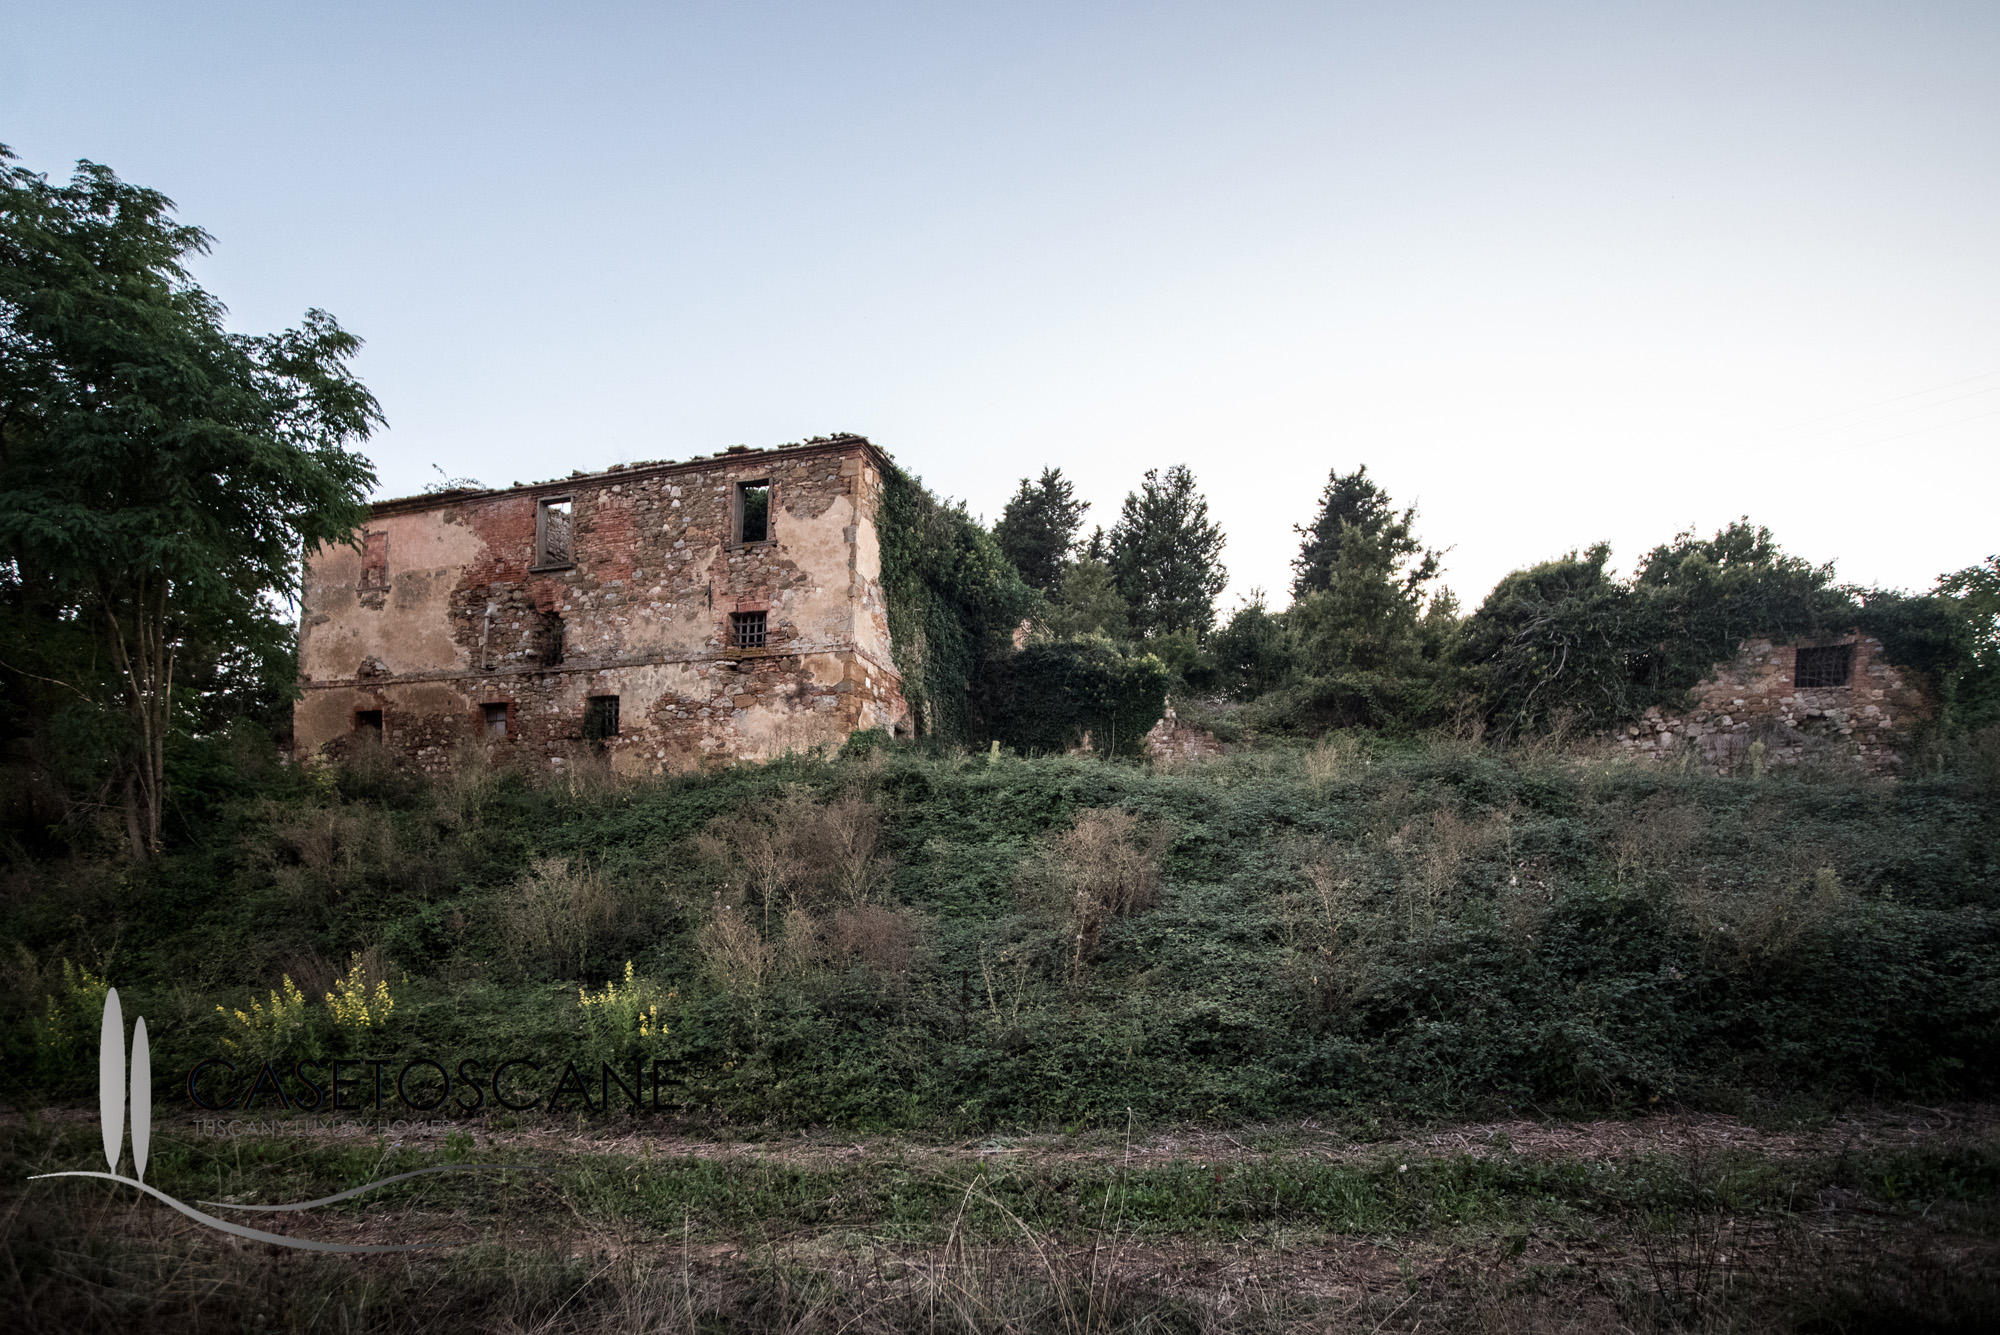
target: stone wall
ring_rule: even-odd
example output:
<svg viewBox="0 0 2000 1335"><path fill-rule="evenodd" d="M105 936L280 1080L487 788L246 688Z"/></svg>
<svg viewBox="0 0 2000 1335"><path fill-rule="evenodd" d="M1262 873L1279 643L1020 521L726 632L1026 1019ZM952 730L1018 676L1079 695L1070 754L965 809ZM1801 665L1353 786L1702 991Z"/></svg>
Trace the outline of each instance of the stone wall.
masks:
<svg viewBox="0 0 2000 1335"><path fill-rule="evenodd" d="M1733 660L1720 665L1689 693L1689 706L1678 712L1654 708L1613 736L1624 754L1651 760L1690 757L1716 772L1728 772L1749 763L1755 741L1765 744L1760 759L1767 765L1796 764L1805 760L1844 760L1873 773L1895 773L1916 725L1932 716L1934 705L1918 674L1891 665L1876 638L1853 632L1826 640L1781 646L1768 639L1745 640ZM1797 650L1832 645L1851 645L1850 675L1846 686L1795 688Z"/></svg>
<svg viewBox="0 0 2000 1335"><path fill-rule="evenodd" d="M597 742L620 772L674 771L840 742L856 728L906 728L908 713L891 657L875 522L886 459L861 437L846 437L678 463L635 464L532 486L411 498L374 506L358 551L344 546L312 555L306 572L300 646L303 698L295 709L295 744L302 754L339 751L373 735L356 728L363 711L381 711L383 745L423 769L442 769L463 740L484 736L498 752L558 766L583 743L590 697L618 697L618 733ZM572 561L537 567L537 516L544 501L571 505ZM764 542L736 542L736 487L747 482L769 482L769 532ZM765 646L732 645L732 613L764 613ZM504 736L489 736L489 713L500 714Z"/></svg>
<svg viewBox="0 0 2000 1335"><path fill-rule="evenodd" d="M1144 739L1144 752L1154 763L1170 768L1178 764L1211 758L1221 754L1221 744L1212 732L1178 720L1172 702L1168 701L1162 718L1149 730Z"/></svg>

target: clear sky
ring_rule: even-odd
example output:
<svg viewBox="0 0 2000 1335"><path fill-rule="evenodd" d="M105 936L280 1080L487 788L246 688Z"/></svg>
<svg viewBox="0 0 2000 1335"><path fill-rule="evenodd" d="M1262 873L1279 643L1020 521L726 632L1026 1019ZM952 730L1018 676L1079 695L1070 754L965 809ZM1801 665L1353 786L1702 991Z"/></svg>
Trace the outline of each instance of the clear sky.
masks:
<svg viewBox="0 0 2000 1335"><path fill-rule="evenodd" d="M1329 470L1365 463L1448 554L1448 582L1473 603L1507 570L1604 538L1621 566L1680 529L1749 515L1849 580L1916 588L2000 549L2000 5L1965 4L923 4L125 4L0 0L0 142L57 176L86 156L170 195L218 240L200 275L246 331L277 328L320 305L368 341L359 367L391 421L368 448L390 496L451 474L497 484L846 430L868 434L935 488L994 518L1019 476L1060 465L1107 525L1144 468L1190 464L1229 536L1230 604L1256 586L1284 601L1289 559Z"/></svg>

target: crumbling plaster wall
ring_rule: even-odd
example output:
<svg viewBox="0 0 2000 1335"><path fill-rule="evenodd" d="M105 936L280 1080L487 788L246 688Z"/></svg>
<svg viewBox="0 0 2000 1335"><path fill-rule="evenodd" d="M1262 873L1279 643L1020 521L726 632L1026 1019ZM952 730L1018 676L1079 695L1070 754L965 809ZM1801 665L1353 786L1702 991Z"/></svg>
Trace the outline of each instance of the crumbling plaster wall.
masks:
<svg viewBox="0 0 2000 1335"><path fill-rule="evenodd" d="M1614 734L1616 746L1625 754L1654 761L1685 756L1722 773L1746 763L1753 742L1764 742L1763 763L1774 765L1796 764L1809 759L1842 759L1873 773L1895 773L1916 726L1933 715L1934 705L1920 677L1889 662L1878 639L1855 632L1813 644L1853 646L1848 686L1795 689L1797 645L1780 645L1768 639L1745 640L1732 661L1722 664L1690 693L1689 707L1675 712L1652 707L1641 719Z"/></svg>
<svg viewBox="0 0 2000 1335"><path fill-rule="evenodd" d="M614 767L627 772L674 770L839 741L856 728L901 726L908 714L890 657L874 518L882 487L880 456L862 440L850 440L669 465L639 465L508 492L412 499L378 506L365 531L370 552L386 552L386 589L371 589L362 554L346 547L320 553L308 563L301 640L303 698L294 715L301 752L351 745L356 710L383 710L384 744L427 769L446 765L455 746L483 728L484 705L510 706L503 750L559 764L580 743L588 697L617 695L621 730L603 743ZM572 505L574 565L549 569L534 567L538 505L565 497ZM763 542L735 543L735 487L760 480L770 483L770 534ZM765 612L766 648L731 647L730 613Z"/></svg>
<svg viewBox="0 0 2000 1335"><path fill-rule="evenodd" d="M308 560L299 651L301 673L306 681L382 672L392 660L400 671L463 671L470 663L449 619L436 614L463 570L479 558L485 547L480 535L447 511L395 514L370 523L366 532L384 534L395 561L386 589L364 585L362 553L345 545L321 549Z"/></svg>

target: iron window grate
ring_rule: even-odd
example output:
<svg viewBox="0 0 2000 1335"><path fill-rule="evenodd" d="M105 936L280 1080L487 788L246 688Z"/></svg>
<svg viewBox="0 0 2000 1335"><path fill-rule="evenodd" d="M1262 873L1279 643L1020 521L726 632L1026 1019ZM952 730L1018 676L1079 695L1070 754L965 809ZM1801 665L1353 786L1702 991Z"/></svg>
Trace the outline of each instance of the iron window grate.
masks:
<svg viewBox="0 0 2000 1335"><path fill-rule="evenodd" d="M600 741L619 734L619 697L614 695L587 697L583 734L585 740Z"/></svg>
<svg viewBox="0 0 2000 1335"><path fill-rule="evenodd" d="M763 611L731 613L731 644L738 648L764 648L767 644L767 613Z"/></svg>
<svg viewBox="0 0 2000 1335"><path fill-rule="evenodd" d="M1795 689L1842 687L1849 685L1851 676L1853 647L1850 643L1832 646L1798 648L1793 682Z"/></svg>

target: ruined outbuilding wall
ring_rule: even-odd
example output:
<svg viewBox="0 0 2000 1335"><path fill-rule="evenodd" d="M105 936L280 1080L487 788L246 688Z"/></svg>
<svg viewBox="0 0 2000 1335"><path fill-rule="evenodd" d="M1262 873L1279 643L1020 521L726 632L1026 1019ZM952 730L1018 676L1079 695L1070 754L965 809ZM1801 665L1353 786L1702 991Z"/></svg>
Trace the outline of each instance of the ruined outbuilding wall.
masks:
<svg viewBox="0 0 2000 1335"><path fill-rule="evenodd" d="M411 498L374 506L358 550L343 546L312 555L305 576L300 644L303 697L295 709L295 746L305 755L352 746L365 711L381 711L383 745L423 769L440 770L466 738L485 738L500 754L558 765L583 742L589 697L617 696L619 730L600 744L621 773L680 771L727 759L757 759L842 740L855 729L905 726L908 712L891 658L875 522L886 460L860 437L762 451L739 451L686 463L632 465L536 486ZM571 503L571 563L537 566L539 506L566 498ZM738 542L737 485L769 482L769 532L763 541ZM731 613L765 613L766 644L760 648L732 644ZM505 705L504 737L490 737L487 706Z"/></svg>
<svg viewBox="0 0 2000 1335"><path fill-rule="evenodd" d="M1156 764L1168 767L1220 756L1222 749L1219 740L1212 732L1179 720L1170 699L1166 704L1163 716L1146 734L1143 743L1144 754Z"/></svg>
<svg viewBox="0 0 2000 1335"><path fill-rule="evenodd" d="M1753 742L1764 742L1763 762L1770 765L1795 764L1808 759L1842 759L1873 773L1895 773L1917 725L1932 716L1935 707L1919 676L1889 663L1880 640L1855 632L1826 640L1782 645L1765 638L1743 641L1734 660L1721 664L1690 692L1690 705L1677 713L1655 707L1616 734L1614 744L1626 754L1651 760L1690 756L1707 768L1725 772L1747 762ZM1849 685L1796 688L1796 660L1800 648L1851 645Z"/></svg>

